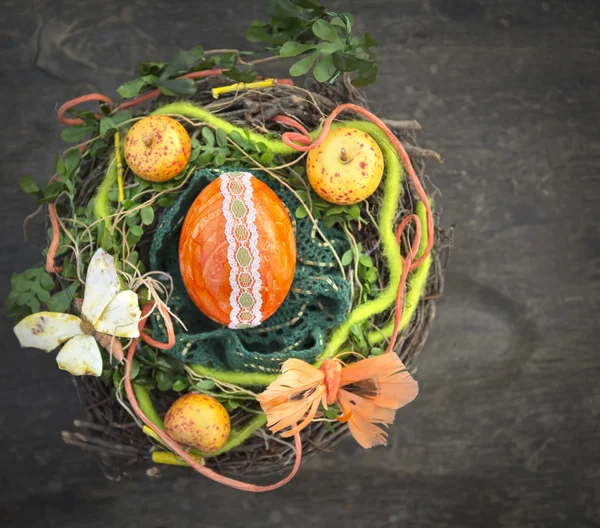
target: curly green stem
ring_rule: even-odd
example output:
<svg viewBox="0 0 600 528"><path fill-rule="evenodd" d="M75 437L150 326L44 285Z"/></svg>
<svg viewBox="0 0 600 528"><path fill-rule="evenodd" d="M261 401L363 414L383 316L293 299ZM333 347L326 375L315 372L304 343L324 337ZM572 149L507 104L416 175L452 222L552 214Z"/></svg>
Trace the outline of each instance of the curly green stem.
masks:
<svg viewBox="0 0 600 528"><path fill-rule="evenodd" d="M148 389L134 383L133 386L134 392L139 406L146 416L155 426L164 431L164 425L163 421L158 414L153 404Z"/></svg>
<svg viewBox="0 0 600 528"><path fill-rule="evenodd" d="M370 134L380 147L384 156L386 167L383 202L379 219L379 230L382 243L383 253L388 263L389 273L389 279L387 287L374 299L356 307L342 324L335 329L323 351L318 358L317 364L322 363L325 359L333 357L347 340L352 326L356 324L361 324L371 317L388 309L395 301L402 271L402 263L400 249L396 241L394 231L394 223L401 191L401 184L404 174L404 169L397 156L393 146L377 126L371 123L362 121L350 121L336 124L338 126L356 128Z"/></svg>
<svg viewBox="0 0 600 528"><path fill-rule="evenodd" d="M227 371L222 371L210 368L200 364L193 364L189 366L194 372L201 376L213 379L217 381L243 387L263 387L268 385L278 377L278 374L257 373L251 372Z"/></svg>
<svg viewBox="0 0 600 528"><path fill-rule="evenodd" d="M400 331L408 325L412 318L420 300L424 292L432 262L431 253L416 270L411 275L407 281L407 291L404 301L404 310L400 325ZM367 339L370 345L375 345L392 336L394 328L394 322L393 320L381 329L372 331L367 334ZM417 256L418 258L422 255L426 248L428 235L426 227L426 210L423 202L418 202L416 208L416 213L421 221L422 229L422 235Z"/></svg>
<svg viewBox="0 0 600 528"><path fill-rule="evenodd" d="M234 132L239 133L242 137L246 137L255 144L264 143L267 147L269 151L275 154L286 155L299 154L296 150L288 146L280 140L269 139L263 135L250 131L245 128L235 126L223 119L216 116L209 111L203 108L187 102L175 102L161 107L153 111L150 115L167 115L165 114L180 115L189 118L199 120L221 130L229 136Z"/></svg>

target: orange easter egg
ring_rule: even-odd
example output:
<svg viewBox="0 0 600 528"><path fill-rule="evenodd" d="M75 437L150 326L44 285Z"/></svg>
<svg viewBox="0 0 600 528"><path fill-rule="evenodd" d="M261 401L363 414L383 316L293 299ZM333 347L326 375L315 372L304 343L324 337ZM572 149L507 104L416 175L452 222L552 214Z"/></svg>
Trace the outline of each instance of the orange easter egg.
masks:
<svg viewBox="0 0 600 528"><path fill-rule="evenodd" d="M192 204L183 223L179 245L179 264L185 287L193 302L207 317L231 328L244 328L256 326L273 314L283 302L291 286L295 272L296 254L295 239L291 221L283 203L267 185L247 172L225 173L205 187Z"/></svg>

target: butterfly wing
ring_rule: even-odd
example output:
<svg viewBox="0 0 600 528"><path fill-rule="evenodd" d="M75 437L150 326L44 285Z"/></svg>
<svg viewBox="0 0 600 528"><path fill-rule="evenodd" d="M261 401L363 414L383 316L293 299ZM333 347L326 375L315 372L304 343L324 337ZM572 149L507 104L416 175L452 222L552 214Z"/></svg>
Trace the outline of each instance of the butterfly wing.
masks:
<svg viewBox="0 0 600 528"><path fill-rule="evenodd" d="M314 418L320 403L325 406L325 396L324 373L302 360L294 359L289 359L282 364L282 374L272 383L257 398L267 416L267 426L274 432L285 430L280 436L285 437L292 436L308 425Z"/></svg>
<svg viewBox="0 0 600 528"><path fill-rule="evenodd" d="M94 254L89 264L86 276L84 299L81 310L84 317L91 323L95 325L108 305L120 291L120 285L115 266L113 257L100 248Z"/></svg>
<svg viewBox="0 0 600 528"><path fill-rule="evenodd" d="M393 423L396 410L411 402L418 395L418 385L407 370L401 360L394 353L388 353L383 355L361 360L343 369L341 377L341 387L338 393L338 403L344 415L348 417L349 428L356 441L364 448L368 448L378 445L386 445L387 433L376 424L389 425Z"/></svg>
<svg viewBox="0 0 600 528"><path fill-rule="evenodd" d="M378 406L393 409L398 409L414 400L418 393L418 384L410 374L401 360L393 353L387 353L382 355L358 361L342 369L340 386L344 388L349 392L358 394Z"/></svg>
<svg viewBox="0 0 600 528"><path fill-rule="evenodd" d="M138 297L132 290L127 290L119 293L110 301L94 326L97 331L114 336L128 338L135 338L139 337L139 331L138 326L141 316L141 312L139 305Z"/></svg>

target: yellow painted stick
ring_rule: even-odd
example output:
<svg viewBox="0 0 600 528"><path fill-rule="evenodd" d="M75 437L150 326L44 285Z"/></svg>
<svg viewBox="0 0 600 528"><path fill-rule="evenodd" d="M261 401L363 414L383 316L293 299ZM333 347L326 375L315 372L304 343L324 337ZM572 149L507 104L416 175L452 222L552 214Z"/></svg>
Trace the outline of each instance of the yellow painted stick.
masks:
<svg viewBox="0 0 600 528"><path fill-rule="evenodd" d="M213 98L217 99L221 95L227 93L234 92L242 90L254 89L258 89L268 87L274 85L274 78L270 78L265 80L248 83L237 83L227 86L213 88L212 91Z"/></svg>
<svg viewBox="0 0 600 528"><path fill-rule="evenodd" d="M186 462L179 457L170 452L160 451L153 451L152 454L152 460L154 463L161 464L181 466L189 466ZM193 455L189 455L191 456L199 461L204 466L204 459Z"/></svg>
<svg viewBox="0 0 600 528"><path fill-rule="evenodd" d="M117 169L118 198L121 203L125 200L124 194L123 175L123 165L120 146L120 134L117 130L114 135L115 156Z"/></svg>

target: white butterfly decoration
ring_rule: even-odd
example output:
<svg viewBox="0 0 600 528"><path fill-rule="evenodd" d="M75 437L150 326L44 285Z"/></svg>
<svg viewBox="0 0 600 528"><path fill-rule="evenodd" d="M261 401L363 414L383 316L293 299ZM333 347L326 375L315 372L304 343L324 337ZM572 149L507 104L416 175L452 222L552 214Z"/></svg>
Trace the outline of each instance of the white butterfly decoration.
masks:
<svg viewBox="0 0 600 528"><path fill-rule="evenodd" d="M13 329L22 347L32 347L50 352L63 343L65 343L56 358L59 368L67 371L74 375L89 375L100 376L102 372L102 356L96 338L106 347L106 339L102 339L102 334L126 338L139 338L138 324L141 316L137 295L131 290L121 291L113 257L102 249L98 249L91 260L87 271L84 298L81 310L82 317L62 313L48 312L39 312L24 318Z"/></svg>

